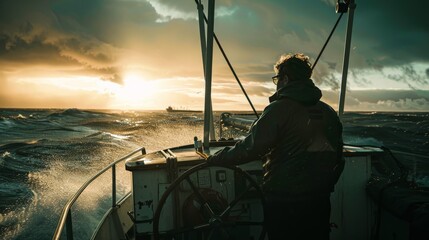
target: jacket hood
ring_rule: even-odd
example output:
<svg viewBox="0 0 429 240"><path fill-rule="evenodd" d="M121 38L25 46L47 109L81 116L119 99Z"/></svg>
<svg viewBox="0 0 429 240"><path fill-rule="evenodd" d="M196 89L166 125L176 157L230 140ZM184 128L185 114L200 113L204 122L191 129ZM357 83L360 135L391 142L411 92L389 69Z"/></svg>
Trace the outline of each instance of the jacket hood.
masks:
<svg viewBox="0 0 429 240"><path fill-rule="evenodd" d="M321 90L317 87L316 87L311 79L306 80L294 81L288 82L286 86L280 89L273 95L269 98L270 102L283 98L287 98L296 101L305 105L314 105L319 101L322 96Z"/></svg>

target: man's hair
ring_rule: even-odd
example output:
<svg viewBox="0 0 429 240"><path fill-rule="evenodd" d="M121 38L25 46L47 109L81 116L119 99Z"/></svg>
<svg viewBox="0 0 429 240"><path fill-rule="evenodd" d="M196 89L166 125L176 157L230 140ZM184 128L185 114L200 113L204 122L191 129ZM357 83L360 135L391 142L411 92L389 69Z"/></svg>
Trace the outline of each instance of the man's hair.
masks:
<svg viewBox="0 0 429 240"><path fill-rule="evenodd" d="M274 70L281 78L286 74L290 81L303 80L310 79L312 74L311 64L309 61L309 57L301 53L294 54L283 54L274 66Z"/></svg>

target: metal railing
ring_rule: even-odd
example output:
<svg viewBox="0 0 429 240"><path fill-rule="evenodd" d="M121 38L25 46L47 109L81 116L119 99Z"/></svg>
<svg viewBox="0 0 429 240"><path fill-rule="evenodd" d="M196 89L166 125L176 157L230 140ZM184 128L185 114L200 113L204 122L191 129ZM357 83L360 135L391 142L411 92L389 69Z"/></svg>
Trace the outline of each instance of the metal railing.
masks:
<svg viewBox="0 0 429 240"><path fill-rule="evenodd" d="M145 153L145 148L141 147L133 151L127 155L113 162L104 168L84 183L76 193L72 196L64 207L59 220L56 230L52 239L56 240L60 239L62 233L65 225L66 226L67 236L66 234L68 240L73 240L73 234L72 217L71 208L76 201L85 189L96 179L102 174L108 170L112 168L112 207L116 207L116 164L121 162L135 154L139 152Z"/></svg>
<svg viewBox="0 0 429 240"><path fill-rule="evenodd" d="M428 156L421 154L416 153L412 153L396 150L391 150L392 154L393 153L409 156L425 159L429 159L429 156Z"/></svg>

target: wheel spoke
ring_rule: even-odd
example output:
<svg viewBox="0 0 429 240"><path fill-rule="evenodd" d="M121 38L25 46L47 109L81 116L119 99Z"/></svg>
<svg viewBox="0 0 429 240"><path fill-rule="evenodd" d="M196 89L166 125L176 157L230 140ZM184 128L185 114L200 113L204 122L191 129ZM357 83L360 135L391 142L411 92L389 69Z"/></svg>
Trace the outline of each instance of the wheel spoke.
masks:
<svg viewBox="0 0 429 240"><path fill-rule="evenodd" d="M194 183L190 180L189 175L188 177L187 175L186 180L191 187L193 191L196 195L198 199L207 211L209 212L210 216L211 217L215 216L215 215L214 211L213 211L208 203L198 190Z"/></svg>
<svg viewBox="0 0 429 240"><path fill-rule="evenodd" d="M246 190L241 193L240 194L239 196L232 201L229 205L220 215L220 217L224 217L229 214L229 213L232 209L238 202L242 200L242 199L249 191L249 190L254 187L251 185L249 185Z"/></svg>
<svg viewBox="0 0 429 240"><path fill-rule="evenodd" d="M188 227L177 229L167 231L166 233L170 235L177 235L189 232L196 231L203 231L210 228L211 227L210 224L201 224L196 226Z"/></svg>
<svg viewBox="0 0 429 240"><path fill-rule="evenodd" d="M208 224L203 224L192 227L193 229L194 230L201 231L211 227L211 225L207 223Z"/></svg>

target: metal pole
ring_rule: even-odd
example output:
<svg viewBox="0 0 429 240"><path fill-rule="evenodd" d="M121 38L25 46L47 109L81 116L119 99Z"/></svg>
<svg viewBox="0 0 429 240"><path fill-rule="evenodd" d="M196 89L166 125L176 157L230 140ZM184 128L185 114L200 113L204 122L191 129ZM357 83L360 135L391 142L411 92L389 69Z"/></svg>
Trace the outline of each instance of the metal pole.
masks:
<svg viewBox="0 0 429 240"><path fill-rule="evenodd" d="M344 112L345 98L347 79L348 70L349 64L350 51L351 43L352 31L353 23L354 11L356 7L355 1L354 0L350 0L349 6L348 25L347 24L346 40L344 53L343 66L342 76L341 89L339 103L339 114L340 118L342 116Z"/></svg>
<svg viewBox="0 0 429 240"><path fill-rule="evenodd" d="M66 220L66 226L67 240L73 240L73 229L72 222L71 209L69 209Z"/></svg>
<svg viewBox="0 0 429 240"><path fill-rule="evenodd" d="M116 206L116 166L115 163L112 167L112 208Z"/></svg>
<svg viewBox="0 0 429 240"><path fill-rule="evenodd" d="M210 121L212 113L211 112L211 90L212 72L213 50L214 21L215 0L209 0L208 13L208 18L207 41L206 57L205 76L205 99L204 120L205 118L204 127L204 140L203 145L205 151L209 151L209 134L211 125Z"/></svg>
<svg viewBox="0 0 429 240"><path fill-rule="evenodd" d="M201 4L201 0L199 0L197 4L199 22L200 38L201 47L203 66L204 75L205 77L206 57L206 44L205 27L204 18L203 5Z"/></svg>
<svg viewBox="0 0 429 240"><path fill-rule="evenodd" d="M212 102L211 100L210 111L211 115L210 122L210 139L212 140L216 140L215 131L214 125L214 121L213 106Z"/></svg>
<svg viewBox="0 0 429 240"><path fill-rule="evenodd" d="M204 9L201 0L199 0L197 3L198 15L199 23L200 35L200 39L202 55L202 56L204 75L205 77L206 65L206 54L207 48L206 44L205 27ZM211 114L210 121L210 139L214 140L216 139L215 135L214 126L214 120L212 108L212 101L210 101L210 109Z"/></svg>

